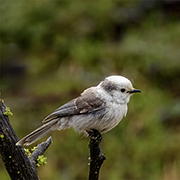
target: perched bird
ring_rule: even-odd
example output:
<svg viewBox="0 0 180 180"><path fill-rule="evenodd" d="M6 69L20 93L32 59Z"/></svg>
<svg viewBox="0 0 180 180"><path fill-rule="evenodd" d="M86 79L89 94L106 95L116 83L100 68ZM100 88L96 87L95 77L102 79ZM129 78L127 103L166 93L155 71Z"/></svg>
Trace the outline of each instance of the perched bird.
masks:
<svg viewBox="0 0 180 180"><path fill-rule="evenodd" d="M58 130L67 129L72 127L79 133L91 131L93 128L101 133L105 133L115 127L122 119L126 114L128 109L127 104L129 101L132 94L142 91L133 88L132 83L126 78L122 76L110 76L101 81L97 86L88 88L78 97L65 104L57 109L51 114L46 117L43 121L44 125L33 131L33 132L26 136L16 143L16 145L30 145L44 136L54 130Z"/></svg>

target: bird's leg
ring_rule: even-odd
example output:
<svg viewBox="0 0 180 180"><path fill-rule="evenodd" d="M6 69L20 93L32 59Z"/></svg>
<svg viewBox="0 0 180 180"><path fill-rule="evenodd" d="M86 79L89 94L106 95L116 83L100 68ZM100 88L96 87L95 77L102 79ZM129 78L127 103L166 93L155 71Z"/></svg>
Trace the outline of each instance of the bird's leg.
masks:
<svg viewBox="0 0 180 180"><path fill-rule="evenodd" d="M106 158L104 154L101 154L101 149L99 145L102 139L102 135L97 130L93 129L92 130L87 132L89 134L90 140L89 144L90 154L90 165L89 180L98 180L99 172L101 166L103 162Z"/></svg>

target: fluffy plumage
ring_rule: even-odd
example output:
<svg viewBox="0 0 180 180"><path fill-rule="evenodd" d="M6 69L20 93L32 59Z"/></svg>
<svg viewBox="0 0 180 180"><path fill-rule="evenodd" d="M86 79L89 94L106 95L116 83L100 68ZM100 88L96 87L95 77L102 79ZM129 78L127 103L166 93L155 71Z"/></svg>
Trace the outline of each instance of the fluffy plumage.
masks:
<svg viewBox="0 0 180 180"><path fill-rule="evenodd" d="M30 145L44 136L54 130L58 130L67 129L73 127L77 131L81 133L82 132L90 131L91 129L95 129L102 133L106 132L115 127L127 113L127 104L132 94L137 92L141 92L140 90L134 89L130 81L126 78L122 76L109 76L96 87L91 87L87 89L78 97L65 104L57 109L43 120L44 125L43 125L19 141L18 140L17 145Z"/></svg>

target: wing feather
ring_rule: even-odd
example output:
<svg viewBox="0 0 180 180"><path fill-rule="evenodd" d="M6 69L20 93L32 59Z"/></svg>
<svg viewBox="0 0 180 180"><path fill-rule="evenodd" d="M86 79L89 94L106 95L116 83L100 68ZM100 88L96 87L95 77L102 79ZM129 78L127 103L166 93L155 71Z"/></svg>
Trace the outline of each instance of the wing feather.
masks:
<svg viewBox="0 0 180 180"><path fill-rule="evenodd" d="M105 102L101 99L97 97L95 93L93 93L91 88L82 93L81 96L78 97L65 104L57 109L52 113L46 117L43 121L43 122L47 122L53 119L60 117L76 115L80 114L84 114L94 112L105 108Z"/></svg>

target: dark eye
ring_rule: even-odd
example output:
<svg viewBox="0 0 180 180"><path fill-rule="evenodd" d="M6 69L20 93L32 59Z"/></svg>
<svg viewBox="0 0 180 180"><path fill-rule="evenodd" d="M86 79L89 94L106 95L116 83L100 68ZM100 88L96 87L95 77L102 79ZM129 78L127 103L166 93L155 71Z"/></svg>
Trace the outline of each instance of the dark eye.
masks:
<svg viewBox="0 0 180 180"><path fill-rule="evenodd" d="M121 89L121 92L125 92L125 89Z"/></svg>

